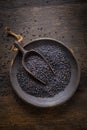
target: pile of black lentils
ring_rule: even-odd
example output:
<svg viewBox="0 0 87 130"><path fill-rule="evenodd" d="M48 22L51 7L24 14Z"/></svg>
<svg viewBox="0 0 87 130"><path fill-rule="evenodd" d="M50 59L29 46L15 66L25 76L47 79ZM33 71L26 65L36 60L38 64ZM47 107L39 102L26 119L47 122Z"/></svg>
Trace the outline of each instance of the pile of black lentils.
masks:
<svg viewBox="0 0 87 130"><path fill-rule="evenodd" d="M20 62L20 66L18 68L17 72L17 76L18 82L23 91L24 91L29 94L36 97L41 97L43 98L48 97L52 97L59 93L59 92L64 91L64 90L69 83L70 82L71 74L71 67L70 63L69 54L61 47L63 46L57 45L46 44L44 45L38 46L33 49L35 50L43 55L52 67L54 70L56 75L53 74L49 67L43 59L37 55L33 54L29 56L27 60L27 64L29 68L34 75L39 78L45 82L46 82L46 85L44 85L35 79L27 72L26 71L23 67L21 61Z"/></svg>

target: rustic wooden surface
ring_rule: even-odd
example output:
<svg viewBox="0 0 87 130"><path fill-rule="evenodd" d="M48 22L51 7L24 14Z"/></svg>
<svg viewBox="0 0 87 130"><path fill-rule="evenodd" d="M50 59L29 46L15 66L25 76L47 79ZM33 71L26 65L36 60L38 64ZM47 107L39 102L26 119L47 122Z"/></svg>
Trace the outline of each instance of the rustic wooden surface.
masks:
<svg viewBox="0 0 87 130"><path fill-rule="evenodd" d="M87 39L86 41L87 35L87 13L86 15L87 9L87 3L83 1L82 3L78 0L64 0L66 1L60 0L53 0L55 1L49 0L28 0L30 1L24 0L14 0L16 1L8 0L0 0L0 130L87 130ZM12 59L15 53L11 51L11 48L13 44L14 40L15 39L11 37L7 37L4 30L6 25L9 25L12 29L14 31L19 34L20 34L24 37L24 41L23 45L26 44L31 41L41 37L51 37L63 42L67 45L73 50L76 55L78 60L81 67L81 77L80 84L77 91L71 99L63 105L51 108L41 109L43 108L37 108L28 104L25 103L20 99L18 97L14 92L11 85L9 75L9 71L11 59Z"/></svg>

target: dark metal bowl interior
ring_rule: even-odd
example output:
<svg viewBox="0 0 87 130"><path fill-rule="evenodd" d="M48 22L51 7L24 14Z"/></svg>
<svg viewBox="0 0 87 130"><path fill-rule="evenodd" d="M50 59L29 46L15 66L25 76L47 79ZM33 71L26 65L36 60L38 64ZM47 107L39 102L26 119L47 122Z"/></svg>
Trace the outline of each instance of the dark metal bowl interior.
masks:
<svg viewBox="0 0 87 130"><path fill-rule="evenodd" d="M42 97L36 97L29 94L24 91L21 88L18 82L17 77L17 69L20 65L20 61L22 60L22 56L21 52L19 52L16 54L14 60L13 58L13 63L11 64L10 75L11 82L14 89L20 98L21 98L28 103L29 103L36 106L43 107L49 107L62 104L63 103L69 99L75 92L78 86L80 78L80 69L77 61L75 57L72 53L69 48L66 47L66 46L59 42L55 40L51 39L38 39L40 40L36 40L28 44L24 47L27 50L34 49L38 47L39 45L39 47L44 45L45 46L49 45L47 44L54 45L55 45L57 49L60 46L68 53L70 61L71 67L71 76L70 81L66 88L61 92L52 97L40 98Z"/></svg>

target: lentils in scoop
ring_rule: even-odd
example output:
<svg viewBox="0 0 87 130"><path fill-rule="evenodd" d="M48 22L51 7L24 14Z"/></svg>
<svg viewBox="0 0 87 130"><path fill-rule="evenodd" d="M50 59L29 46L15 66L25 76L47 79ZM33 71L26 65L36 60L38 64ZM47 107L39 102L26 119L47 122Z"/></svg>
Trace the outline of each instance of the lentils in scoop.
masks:
<svg viewBox="0 0 87 130"><path fill-rule="evenodd" d="M34 48L35 50L43 55L50 64L54 70L56 74L55 77L49 67L44 60L40 57L34 54L33 56L33 54L28 57L26 61L27 65L31 71L35 76L39 78L45 82L46 82L46 85L41 84L40 82L36 80L27 72L26 71L23 67L21 61L20 63L20 67L18 67L17 74L17 76L18 82L23 91L24 91L29 94L36 97L41 97L43 98L52 97L61 92L64 91L64 90L69 83L70 82L71 74L71 67L69 59L69 57L68 53L64 50L63 50L61 46L57 47L54 45L50 45L50 44L45 46L45 45L38 47Z"/></svg>

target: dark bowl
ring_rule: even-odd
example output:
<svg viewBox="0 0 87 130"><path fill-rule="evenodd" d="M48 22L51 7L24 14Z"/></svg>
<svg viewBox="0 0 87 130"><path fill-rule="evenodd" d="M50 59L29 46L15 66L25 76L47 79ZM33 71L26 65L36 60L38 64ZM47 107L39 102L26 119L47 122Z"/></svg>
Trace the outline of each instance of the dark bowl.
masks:
<svg viewBox="0 0 87 130"><path fill-rule="evenodd" d="M20 52L18 51L15 56L12 60L10 70L10 79L13 87L19 97L28 103L29 103L36 106L41 107L51 107L57 105L63 104L65 102L70 99L75 92L78 86L80 79L80 68L77 60L75 56L71 50L62 43L53 39L49 38L41 38L43 39L38 39L34 41L33 41L25 46L23 47L26 49L31 49L35 47L36 46L40 45L41 42L43 44L45 42L49 44L51 43L49 42L54 42L52 43L58 45L62 46L63 49L68 52L70 56L69 55L71 67L71 78L69 83L65 89L61 92L52 97L46 98L37 97L30 95L21 89L21 88L18 82L17 77L17 69L19 65L20 67L19 61L20 61L22 56Z"/></svg>

